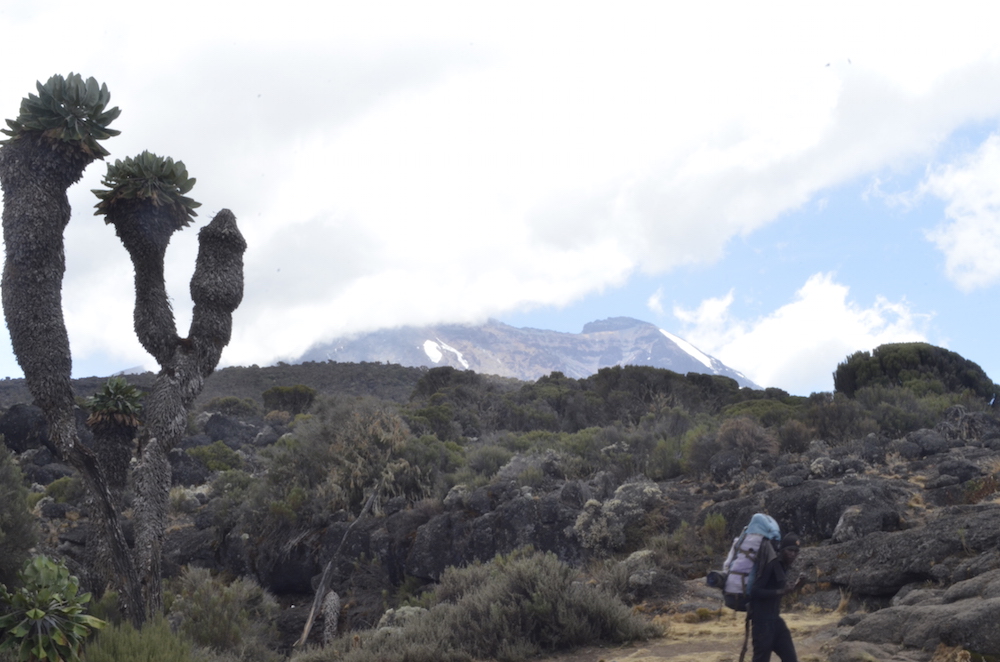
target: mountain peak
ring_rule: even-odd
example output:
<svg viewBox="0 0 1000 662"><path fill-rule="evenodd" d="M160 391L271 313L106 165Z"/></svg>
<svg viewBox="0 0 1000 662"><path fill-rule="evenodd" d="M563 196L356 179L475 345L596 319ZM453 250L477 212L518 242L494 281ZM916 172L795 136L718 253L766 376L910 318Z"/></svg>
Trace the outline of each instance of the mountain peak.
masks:
<svg viewBox="0 0 1000 662"><path fill-rule="evenodd" d="M692 372L730 377L743 387L760 388L745 376L702 352L681 338L672 335L647 322L629 317L614 317L587 323L580 334L512 327L495 320L479 325L459 325L455 324L387 329L336 340L309 350L298 361L387 362L407 366L448 367L532 381L556 371L574 378L586 378L601 369L614 366L641 365L668 369L681 374Z"/></svg>
<svg viewBox="0 0 1000 662"><path fill-rule="evenodd" d="M587 323L583 326L582 334L619 331L635 328L641 326L655 326L647 322L633 318L627 317L613 317L602 320L599 320Z"/></svg>

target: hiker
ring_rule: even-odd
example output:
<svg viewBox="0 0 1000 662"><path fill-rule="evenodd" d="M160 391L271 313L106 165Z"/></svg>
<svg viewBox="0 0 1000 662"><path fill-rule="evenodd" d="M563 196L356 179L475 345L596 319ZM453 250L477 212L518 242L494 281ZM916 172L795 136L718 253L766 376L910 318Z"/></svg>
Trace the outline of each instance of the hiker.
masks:
<svg viewBox="0 0 1000 662"><path fill-rule="evenodd" d="M781 540L777 555L766 561L754 582L750 598L750 617L752 622L753 662L768 662L772 652L776 653L782 662L797 662L797 657L789 629L780 616L780 608L782 596L800 588L804 581L803 577L792 587L786 586L787 572L799 554L800 539L795 533L788 533Z"/></svg>

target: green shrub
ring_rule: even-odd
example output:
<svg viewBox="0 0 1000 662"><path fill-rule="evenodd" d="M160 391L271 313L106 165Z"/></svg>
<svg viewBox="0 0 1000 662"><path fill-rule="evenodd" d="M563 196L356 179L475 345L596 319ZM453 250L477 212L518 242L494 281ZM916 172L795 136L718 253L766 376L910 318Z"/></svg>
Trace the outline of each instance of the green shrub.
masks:
<svg viewBox="0 0 1000 662"><path fill-rule="evenodd" d="M477 474L486 478L491 478L513 457L513 453L509 450L500 446L492 445L486 445L471 451L467 454L467 466Z"/></svg>
<svg viewBox="0 0 1000 662"><path fill-rule="evenodd" d="M279 386L273 387L263 392L262 397L265 409L269 411L276 410L286 411L293 415L304 413L313 403L317 395L316 390L304 385L287 386Z"/></svg>
<svg viewBox="0 0 1000 662"><path fill-rule="evenodd" d="M219 440L207 445L188 449L187 453L207 467L210 471L226 471L234 469L239 469L242 465L242 460L237 452L229 448L223 441Z"/></svg>
<svg viewBox="0 0 1000 662"><path fill-rule="evenodd" d="M89 611L91 615L102 620L112 625L117 625L124 621L124 610L119 598L119 594L113 590L106 590L100 598L92 600L90 604Z"/></svg>
<svg viewBox="0 0 1000 662"><path fill-rule="evenodd" d="M550 553L536 553L529 548L496 558L490 563L446 570L434 592L431 609L403 624L400 631L390 636L377 632L341 639L325 649L294 657L294 662L318 662L322 660L341 660L345 662L386 662L488 659L510 662L600 641L618 643L649 638L662 633L660 628L637 616L617 598L606 591L578 580L577 573Z"/></svg>
<svg viewBox="0 0 1000 662"><path fill-rule="evenodd" d="M587 569L588 582L595 582L599 586L629 605L635 605L651 598L664 598L677 595L683 590L681 579L672 572L666 572L657 563L656 554L650 550L642 550L623 558L605 558L589 563ZM634 579L637 574L647 577L650 582L635 582Z"/></svg>
<svg viewBox="0 0 1000 662"><path fill-rule="evenodd" d="M83 612L90 599L90 593L79 594L79 580L71 574L63 563L53 561L44 556L37 556L26 564L20 575L21 587L11 593L5 585L0 585L0 603L5 613L0 619L0 650L16 650L21 662L33 662L37 660L55 660L77 661L85 639L96 629L104 627L104 622Z"/></svg>
<svg viewBox="0 0 1000 662"><path fill-rule="evenodd" d="M424 496L434 496L443 497L453 483L448 477L465 465L464 449L454 441L442 441L432 435L424 435L418 438L410 437L399 450L400 457L408 463L412 474L419 474L418 485L413 485L401 491L411 493L424 492Z"/></svg>
<svg viewBox="0 0 1000 662"><path fill-rule="evenodd" d="M779 425L777 433L779 448L782 453L801 453L806 451L811 440L812 436L811 430L802 422L796 419L790 419Z"/></svg>
<svg viewBox="0 0 1000 662"><path fill-rule="evenodd" d="M983 409L984 401L978 400L971 394L938 393L924 389L909 387L894 387L875 385L861 388L857 390L854 397L869 416L875 420L884 435L891 437L900 437L912 431L923 428L932 428L942 417L944 410L958 403L973 409Z"/></svg>
<svg viewBox="0 0 1000 662"><path fill-rule="evenodd" d="M701 529L700 534L703 541L710 550L715 553L722 553L727 551L731 545L727 533L727 523L725 517L720 513L710 513L706 517Z"/></svg>
<svg viewBox="0 0 1000 662"><path fill-rule="evenodd" d="M130 623L126 622L108 628L101 632L95 640L86 647L86 662L192 662L192 647L190 643L173 632L168 622L162 617L146 623L141 630L136 630Z"/></svg>
<svg viewBox="0 0 1000 662"><path fill-rule="evenodd" d="M717 439L716 434L710 423L703 423L690 430L684 435L683 442L686 473L696 475L703 475L709 472L712 457L722 449Z"/></svg>
<svg viewBox="0 0 1000 662"><path fill-rule="evenodd" d="M645 473L648 478L655 481L660 481L678 477L684 474L686 469L683 439L679 437L664 439L660 439L653 449Z"/></svg>
<svg viewBox="0 0 1000 662"><path fill-rule="evenodd" d="M202 408L203 411L210 412L216 412L227 416L242 417L254 417L262 415L261 408L259 404L251 398L240 398L233 396L221 396L209 400Z"/></svg>
<svg viewBox="0 0 1000 662"><path fill-rule="evenodd" d="M825 392L811 394L805 412L805 423L815 429L819 438L836 445L853 439L857 439L879 431L878 424L865 410L861 403L847 397L842 393L833 394Z"/></svg>
<svg viewBox="0 0 1000 662"><path fill-rule="evenodd" d="M745 416L753 419L766 427L771 427L779 425L789 419L795 412L795 408L783 402L770 399L757 399L742 402L726 407L722 413L723 417L729 418Z"/></svg>
<svg viewBox="0 0 1000 662"><path fill-rule="evenodd" d="M264 422L270 425L286 426L290 424L293 417L289 412L280 410L271 410L264 417Z"/></svg>
<svg viewBox="0 0 1000 662"><path fill-rule="evenodd" d="M519 473L516 479L516 483L521 486L525 486L538 489L537 488L541 487L545 479L545 474L542 468L537 466L529 466Z"/></svg>
<svg viewBox="0 0 1000 662"><path fill-rule="evenodd" d="M85 488L81 479L76 476L65 476L55 480L46 487L45 494L58 503L74 503L83 498L85 492Z"/></svg>
<svg viewBox="0 0 1000 662"><path fill-rule="evenodd" d="M227 584L205 569L187 567L179 577L169 583L165 592L168 616L177 621L179 632L196 644L217 651L238 651L252 646L266 651L266 644L274 638L274 620L279 609L276 600L251 579L239 578Z"/></svg>
<svg viewBox="0 0 1000 662"><path fill-rule="evenodd" d="M920 394L960 393L971 391L977 397L989 402L1000 390L978 365L954 352L925 343L894 343L881 345L870 353L862 351L854 353L837 366L834 376L835 391L853 398L857 391L867 386L908 387Z"/></svg>
<svg viewBox="0 0 1000 662"><path fill-rule="evenodd" d="M15 582L18 572L23 566L28 557L29 551L37 540L37 524L29 509L29 500L37 501L42 495L29 494L24 485L23 476L12 455L3 442L0 434L0 583L10 586Z"/></svg>
<svg viewBox="0 0 1000 662"><path fill-rule="evenodd" d="M775 455L778 450L777 442L773 435L767 430L750 418L742 416L725 420L721 425L716 438L722 448L736 451L740 454L742 463L745 467L755 458L762 455Z"/></svg>

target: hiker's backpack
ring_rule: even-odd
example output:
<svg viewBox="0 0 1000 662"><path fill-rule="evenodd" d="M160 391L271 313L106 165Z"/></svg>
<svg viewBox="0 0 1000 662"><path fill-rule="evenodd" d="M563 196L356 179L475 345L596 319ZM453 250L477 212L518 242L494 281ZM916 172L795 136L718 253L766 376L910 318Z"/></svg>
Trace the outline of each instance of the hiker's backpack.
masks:
<svg viewBox="0 0 1000 662"><path fill-rule="evenodd" d="M741 534L734 541L723 567L722 573L710 573L708 584L722 588L724 601L726 606L737 611L746 611L749 603L749 599L761 556L769 551L773 552L770 541L780 541L780 528L776 521L768 515L760 513L754 515ZM766 544L769 549L761 549Z"/></svg>

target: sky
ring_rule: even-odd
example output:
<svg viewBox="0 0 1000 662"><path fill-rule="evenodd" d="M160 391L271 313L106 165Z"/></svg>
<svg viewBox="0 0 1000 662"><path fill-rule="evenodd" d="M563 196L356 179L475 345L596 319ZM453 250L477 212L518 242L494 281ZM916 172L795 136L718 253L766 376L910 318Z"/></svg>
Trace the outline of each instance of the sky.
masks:
<svg viewBox="0 0 1000 662"><path fill-rule="evenodd" d="M15 118L22 98L53 74L79 73L108 84L121 135L104 142L112 160L148 151L183 161L198 183L189 195L202 203L195 226L175 235L167 254L168 287L182 336L190 322L189 286L200 228L220 209L231 208L247 241L245 291L221 365L264 365L293 360L318 342L390 326L501 321L516 326L580 332L586 322L624 315L655 323L759 383L799 394L832 390L832 372L849 354L890 342L926 341L958 352L1000 381L1000 344L994 341L1000 263L1000 6L982 2L696 3L652 2L297 2L240 6L206 0L169 5L106 2L99 11L79 2L15 2L0 4L0 117ZM132 269L127 254L92 207L107 165L96 161L70 191L64 309L77 376L104 375L140 366L157 369L132 333ZM22 376L5 336L0 343L0 376Z"/></svg>

